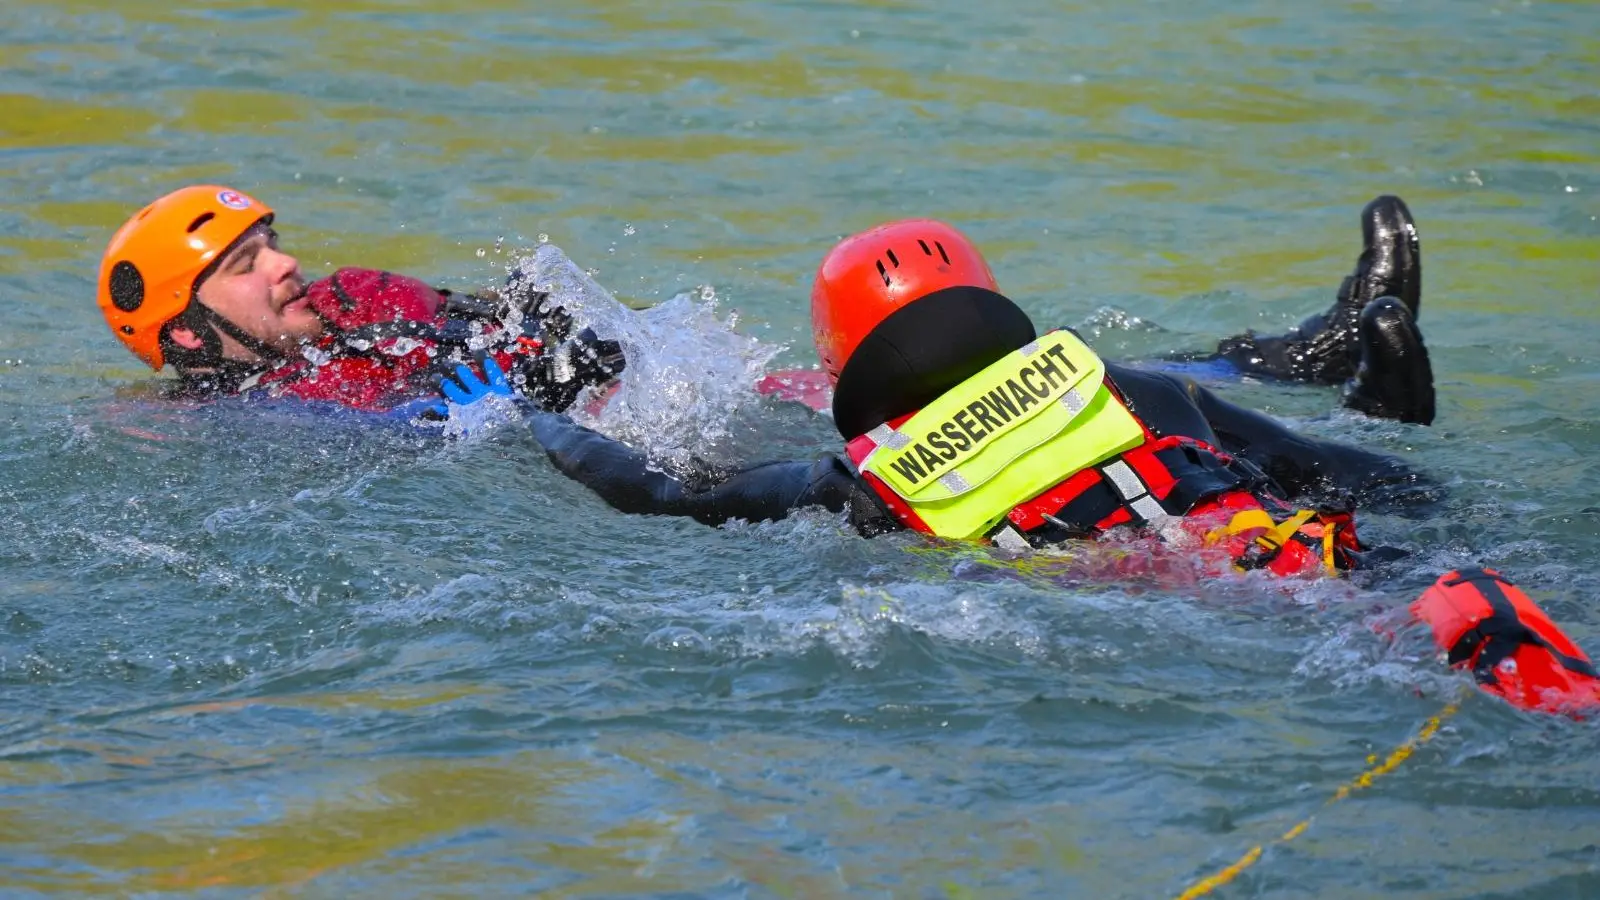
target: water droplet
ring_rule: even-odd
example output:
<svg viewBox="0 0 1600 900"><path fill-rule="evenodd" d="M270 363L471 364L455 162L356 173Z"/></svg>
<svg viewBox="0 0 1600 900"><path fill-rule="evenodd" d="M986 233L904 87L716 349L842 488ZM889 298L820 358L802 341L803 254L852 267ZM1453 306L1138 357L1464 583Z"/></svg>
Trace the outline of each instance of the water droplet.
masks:
<svg viewBox="0 0 1600 900"><path fill-rule="evenodd" d="M636 229L630 222L624 225L623 234L626 236L631 236L636 234Z"/></svg>
<svg viewBox="0 0 1600 900"><path fill-rule="evenodd" d="M702 285L699 291L700 300L709 302L716 299L716 293L714 287L710 285Z"/></svg>
<svg viewBox="0 0 1600 900"><path fill-rule="evenodd" d="M1565 192L1570 193L1575 193L1579 191L1579 189L1577 186L1569 185L1565 187Z"/></svg>
<svg viewBox="0 0 1600 900"><path fill-rule="evenodd" d="M481 247L476 249L475 253L478 258L485 258L487 254L486 248Z"/></svg>
<svg viewBox="0 0 1600 900"><path fill-rule="evenodd" d="M539 233L536 239L538 244L545 245L550 242L550 236L546 233Z"/></svg>

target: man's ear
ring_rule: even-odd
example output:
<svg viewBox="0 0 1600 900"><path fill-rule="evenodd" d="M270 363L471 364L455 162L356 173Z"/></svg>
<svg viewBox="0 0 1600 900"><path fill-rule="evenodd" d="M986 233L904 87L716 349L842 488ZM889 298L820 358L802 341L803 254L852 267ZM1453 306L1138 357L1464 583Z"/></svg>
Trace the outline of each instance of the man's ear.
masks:
<svg viewBox="0 0 1600 900"><path fill-rule="evenodd" d="M178 346L188 350L197 350L202 348L204 344L200 337L191 330L182 326L173 326L168 333L170 340Z"/></svg>

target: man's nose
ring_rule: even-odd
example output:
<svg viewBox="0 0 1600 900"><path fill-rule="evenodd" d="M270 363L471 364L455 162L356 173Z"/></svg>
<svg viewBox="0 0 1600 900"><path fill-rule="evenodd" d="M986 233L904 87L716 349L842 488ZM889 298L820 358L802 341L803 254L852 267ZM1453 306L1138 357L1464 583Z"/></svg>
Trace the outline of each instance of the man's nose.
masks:
<svg viewBox="0 0 1600 900"><path fill-rule="evenodd" d="M271 265L270 271L274 281L281 281L298 272L299 268L298 259L287 253L269 248L262 252L267 255Z"/></svg>

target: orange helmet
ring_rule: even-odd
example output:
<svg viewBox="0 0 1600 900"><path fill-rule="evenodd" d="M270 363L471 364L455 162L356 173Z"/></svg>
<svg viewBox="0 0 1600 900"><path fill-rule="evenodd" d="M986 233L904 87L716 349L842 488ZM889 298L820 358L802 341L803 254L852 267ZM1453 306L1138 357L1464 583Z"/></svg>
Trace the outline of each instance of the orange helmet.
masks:
<svg viewBox="0 0 1600 900"><path fill-rule="evenodd" d="M158 371L164 364L161 329L188 308L202 279L219 256L258 223L272 221L273 210L242 192L216 185L198 185L180 189L153 202L128 220L113 236L104 255L99 273L98 304L114 334L136 355Z"/></svg>
<svg viewBox="0 0 1600 900"><path fill-rule="evenodd" d="M820 265L813 285L811 313L815 346L830 381L837 382L840 371L862 340L880 323L899 308L935 292L952 287L976 287L998 292L998 286L984 258L971 241L950 225L930 219L912 219L888 223L844 239L829 252Z"/></svg>

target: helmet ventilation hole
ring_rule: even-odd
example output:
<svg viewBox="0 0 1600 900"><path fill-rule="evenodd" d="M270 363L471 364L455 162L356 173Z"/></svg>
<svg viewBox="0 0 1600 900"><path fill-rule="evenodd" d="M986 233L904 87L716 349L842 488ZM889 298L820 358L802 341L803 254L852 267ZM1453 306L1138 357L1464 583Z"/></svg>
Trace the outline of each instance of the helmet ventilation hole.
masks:
<svg viewBox="0 0 1600 900"><path fill-rule="evenodd" d="M878 272L882 278L886 287L891 285L892 281L882 261L879 259L876 263L876 267Z"/></svg>
<svg viewBox="0 0 1600 900"><path fill-rule="evenodd" d="M192 234L207 222L215 217L214 212L208 211L203 213L199 216L187 227L186 232Z"/></svg>
<svg viewBox="0 0 1600 900"><path fill-rule="evenodd" d="M938 249L939 253L945 264L950 264L950 259L948 255L940 242L935 241L934 246Z"/></svg>
<svg viewBox="0 0 1600 900"><path fill-rule="evenodd" d="M129 313L136 311L143 303L145 287L141 273L133 263L124 259L116 263L110 272L108 289L113 305L119 310Z"/></svg>

